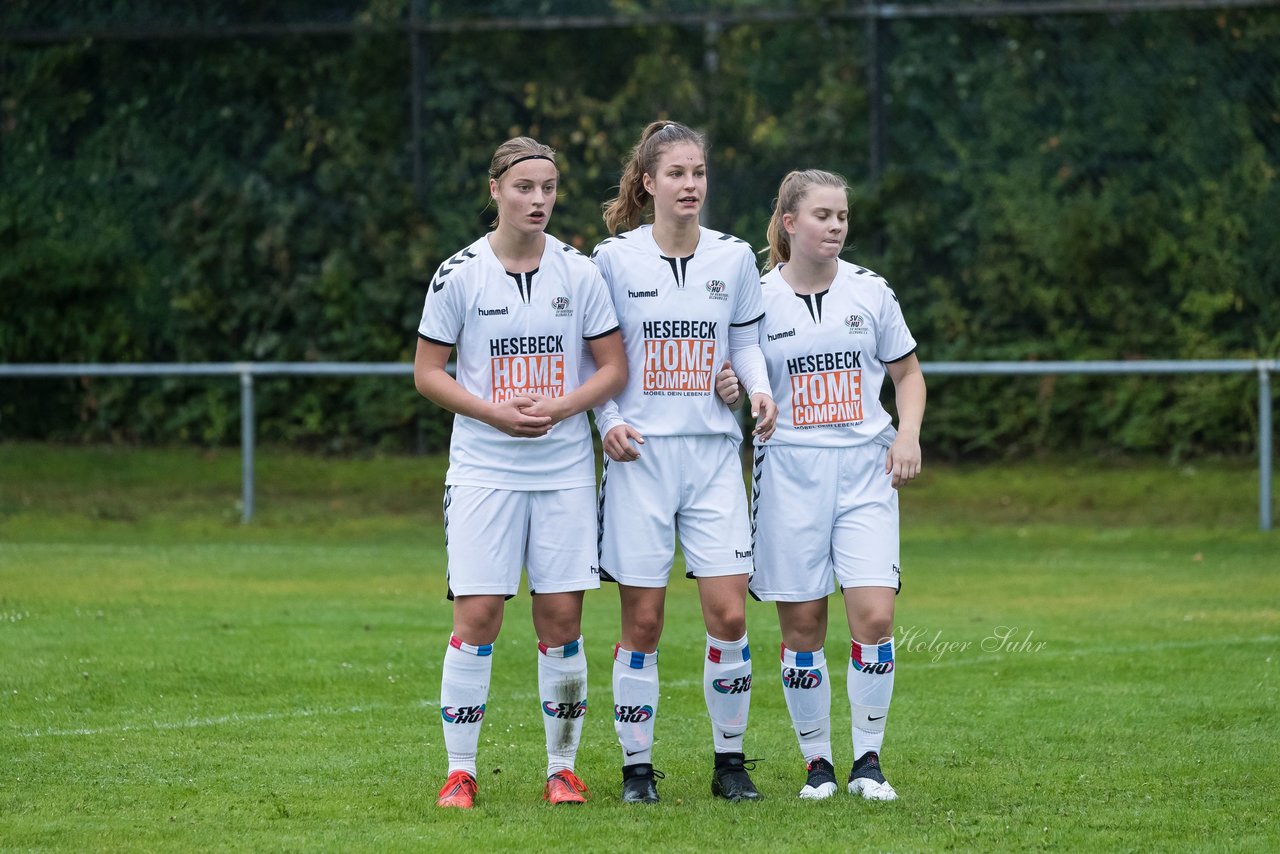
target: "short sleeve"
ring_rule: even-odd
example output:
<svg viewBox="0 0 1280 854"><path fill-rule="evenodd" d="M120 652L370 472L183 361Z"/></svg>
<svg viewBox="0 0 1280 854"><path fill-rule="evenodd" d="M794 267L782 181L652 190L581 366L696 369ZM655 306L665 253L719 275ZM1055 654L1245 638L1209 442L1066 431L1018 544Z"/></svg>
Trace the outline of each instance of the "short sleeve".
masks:
<svg viewBox="0 0 1280 854"><path fill-rule="evenodd" d="M738 280L735 284L735 303L731 322L732 326L743 326L757 322L764 317L764 309L760 274L749 246L744 246L739 265Z"/></svg>
<svg viewBox="0 0 1280 854"><path fill-rule="evenodd" d="M446 262L436 273L428 287L418 331L421 337L434 343L446 346L455 346L462 329L465 315L463 274L458 271L449 272Z"/></svg>
<svg viewBox="0 0 1280 854"><path fill-rule="evenodd" d="M915 351L917 344L906 323L898 300L893 290L886 284L883 288L882 299L877 328L877 356L882 362L889 363L899 361Z"/></svg>
<svg viewBox="0 0 1280 854"><path fill-rule="evenodd" d="M618 329L619 323L608 286L598 269L593 265L588 265L583 296L584 309L582 325L584 339L592 339L602 337Z"/></svg>

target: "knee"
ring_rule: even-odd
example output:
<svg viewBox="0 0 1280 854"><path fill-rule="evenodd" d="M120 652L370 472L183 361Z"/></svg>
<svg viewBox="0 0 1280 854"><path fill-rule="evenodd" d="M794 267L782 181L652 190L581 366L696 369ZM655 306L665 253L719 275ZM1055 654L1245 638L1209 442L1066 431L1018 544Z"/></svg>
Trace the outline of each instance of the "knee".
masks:
<svg viewBox="0 0 1280 854"><path fill-rule="evenodd" d="M723 603L706 610L707 633L714 637L726 641L733 641L743 637L746 633L745 609L741 603Z"/></svg>
<svg viewBox="0 0 1280 854"><path fill-rule="evenodd" d="M452 633L464 642L479 645L493 643L499 633L503 620L503 610L501 605L492 608L486 607L477 607L473 604L469 607L455 608Z"/></svg>
<svg viewBox="0 0 1280 854"><path fill-rule="evenodd" d="M884 643L892 639L893 631L893 614L891 610L886 612L875 612L865 615L855 630L855 639L864 644L879 644Z"/></svg>
<svg viewBox="0 0 1280 854"><path fill-rule="evenodd" d="M818 617L792 616L782 628L782 638L785 645L793 651L813 651L821 648L825 640L826 626L825 620Z"/></svg>
<svg viewBox="0 0 1280 854"><path fill-rule="evenodd" d="M631 614L623 629L624 646L634 650L648 653L656 650L662 633L663 621L661 612L644 610Z"/></svg>

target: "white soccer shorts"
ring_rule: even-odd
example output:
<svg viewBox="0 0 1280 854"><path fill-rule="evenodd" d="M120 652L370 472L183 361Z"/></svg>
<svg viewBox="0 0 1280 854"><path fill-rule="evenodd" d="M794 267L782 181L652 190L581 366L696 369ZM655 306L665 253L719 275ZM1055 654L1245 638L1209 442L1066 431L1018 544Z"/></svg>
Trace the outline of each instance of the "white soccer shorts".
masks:
<svg viewBox="0 0 1280 854"><path fill-rule="evenodd" d="M590 486L546 491L520 491L456 485L446 487L444 502L449 598L461 595L503 595L509 598L517 592L522 566L527 571L529 592L537 594L577 591L598 588L595 490Z"/></svg>
<svg viewBox="0 0 1280 854"><path fill-rule="evenodd" d="M824 598L836 588L872 586L900 588L899 512L897 491L892 487L892 476L884 473L887 447L870 443L846 448L816 448L788 445L768 445L756 448L753 469L753 515L756 570L749 586L754 597L767 601L805 602Z"/></svg>
<svg viewBox="0 0 1280 854"><path fill-rule="evenodd" d="M685 557L687 577L710 577L750 574L752 568L751 535L738 441L725 434L646 437L645 444L639 445L640 459L628 462L607 461L600 494L600 565L602 577L630 586L656 588L667 586L673 563L677 535Z"/></svg>

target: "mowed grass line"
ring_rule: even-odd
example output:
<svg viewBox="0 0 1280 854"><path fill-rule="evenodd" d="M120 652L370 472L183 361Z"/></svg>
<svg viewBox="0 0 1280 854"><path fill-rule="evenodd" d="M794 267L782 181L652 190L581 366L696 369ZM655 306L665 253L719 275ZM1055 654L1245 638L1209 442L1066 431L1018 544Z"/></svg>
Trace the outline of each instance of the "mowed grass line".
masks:
<svg viewBox="0 0 1280 854"><path fill-rule="evenodd" d="M288 486L263 480L261 518L245 528L227 508L226 494L197 482L210 466L239 467L235 455L77 450L0 445L0 754L0 848L49 850L440 850L448 848L613 851L638 845L681 851L730 846L753 850L1276 849L1273 792L1280 788L1275 661L1280 642L1280 540L1253 530L1252 492L1234 498L1248 464L1171 469L1133 464L1111 475L1149 491L1147 524L1133 507L1097 510L1109 476L1050 464L990 470L937 468L905 497L904 588L898 611L899 666L884 763L903 800L871 805L842 796L816 805L793 798L804 776L776 678L778 635L771 607L753 602L749 611L756 677L748 745L766 801L746 806L713 802L709 794L710 738L701 692L702 629L692 583L673 585L663 646L657 765L668 774L657 808L624 808L616 799L619 758L610 715L609 655L618 630L616 591L590 594L585 618L591 701L578 768L596 793L586 809L553 810L538 802L545 771L527 596L512 600L498 649L481 753L481 808L472 814L442 813L431 806L445 770L438 711L439 663L448 627L435 460L326 461L267 452L259 471L283 474ZM838 771L851 761L844 667L848 639L836 606L830 640ZM1220 502L1199 525L1184 500L1188 491ZM1053 496L1042 517L1034 511L1037 495ZM127 515L95 512L114 503L131 508Z"/></svg>

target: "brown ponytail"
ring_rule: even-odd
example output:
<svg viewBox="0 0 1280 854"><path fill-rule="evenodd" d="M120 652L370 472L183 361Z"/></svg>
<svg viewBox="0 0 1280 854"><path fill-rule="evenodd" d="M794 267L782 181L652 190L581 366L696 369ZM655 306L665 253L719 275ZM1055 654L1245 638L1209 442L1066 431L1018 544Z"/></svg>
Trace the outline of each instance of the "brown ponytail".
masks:
<svg viewBox="0 0 1280 854"><path fill-rule="evenodd" d="M796 170L787 174L781 182L772 215L768 224L767 234L769 257L765 265L765 271L790 260L791 254L790 236L782 224L784 214L795 214L810 189L815 186L824 186L837 188L847 193L848 187L844 178L837 174L820 170Z"/></svg>
<svg viewBox="0 0 1280 854"><path fill-rule="evenodd" d="M625 229L634 229L640 224L642 215L651 201L649 193L644 189L643 178L645 174L653 175L663 152L675 144L694 143L706 154L707 144L704 135L678 122L656 121L647 126L625 162L617 196L603 205L603 218L608 234L616 234Z"/></svg>

